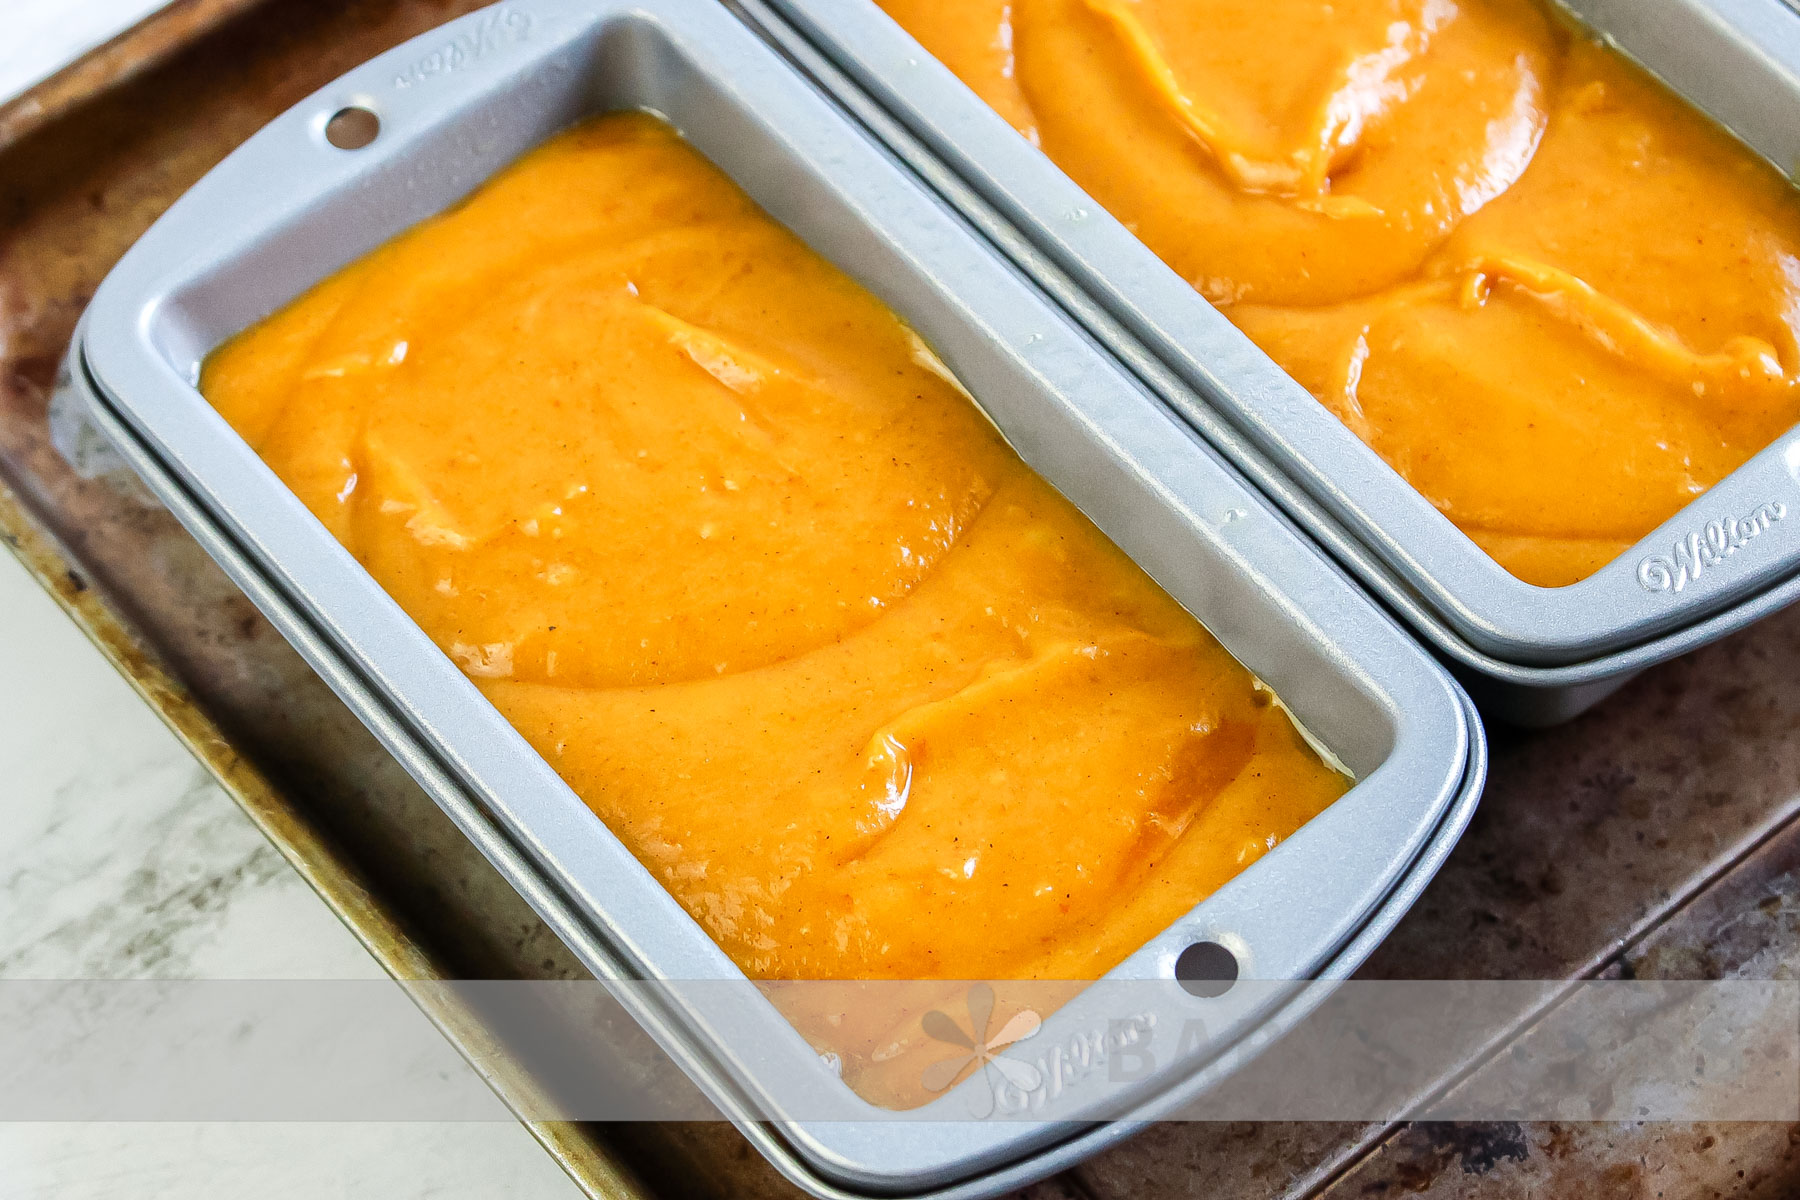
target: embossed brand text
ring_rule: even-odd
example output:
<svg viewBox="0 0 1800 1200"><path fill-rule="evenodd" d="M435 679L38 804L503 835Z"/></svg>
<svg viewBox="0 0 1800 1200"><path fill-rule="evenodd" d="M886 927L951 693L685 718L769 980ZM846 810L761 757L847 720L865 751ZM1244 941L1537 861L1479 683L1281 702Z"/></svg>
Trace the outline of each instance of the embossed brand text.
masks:
<svg viewBox="0 0 1800 1200"><path fill-rule="evenodd" d="M394 86L404 89L417 85L434 76L456 72L488 54L525 39L529 34L532 21L530 16L522 11L500 8L487 13L469 30L435 49L395 77Z"/></svg>
<svg viewBox="0 0 1800 1200"><path fill-rule="evenodd" d="M1653 593L1681 592L1687 584L1747 545L1787 515L1787 506L1778 500L1763 504L1744 518L1730 517L1709 522L1702 530L1691 532L1674 546L1672 555L1652 555L1640 560L1636 576L1642 587Z"/></svg>

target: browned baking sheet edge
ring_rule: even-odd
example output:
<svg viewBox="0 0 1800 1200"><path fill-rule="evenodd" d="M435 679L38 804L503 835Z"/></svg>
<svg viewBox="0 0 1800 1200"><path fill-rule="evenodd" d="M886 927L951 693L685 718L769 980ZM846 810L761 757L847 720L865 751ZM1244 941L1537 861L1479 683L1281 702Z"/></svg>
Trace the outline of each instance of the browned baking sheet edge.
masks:
<svg viewBox="0 0 1800 1200"><path fill-rule="evenodd" d="M391 977L404 982L449 978L432 954L415 941L349 860L233 744L86 577L69 552L4 482L0 482L0 539L214 778ZM108 90L158 65L189 44L266 0L177 0L0 107L0 153ZM408 989L418 1006L512 1111L545 1111L548 1107L529 1075L512 1068L478 1017L447 988ZM651 1200L651 1194L589 1126L571 1122L522 1121L531 1134L586 1194L599 1200Z"/></svg>
<svg viewBox="0 0 1800 1200"><path fill-rule="evenodd" d="M113 39L93 49L13 99L0 104L0 148L12 144L106 88L148 69L196 38L263 0L172 0L148 18Z"/></svg>

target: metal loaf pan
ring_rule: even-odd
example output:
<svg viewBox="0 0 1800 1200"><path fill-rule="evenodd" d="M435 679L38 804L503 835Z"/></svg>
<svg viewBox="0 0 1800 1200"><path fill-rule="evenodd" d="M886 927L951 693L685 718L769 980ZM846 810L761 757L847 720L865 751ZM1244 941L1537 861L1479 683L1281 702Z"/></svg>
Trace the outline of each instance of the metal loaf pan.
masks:
<svg viewBox="0 0 1800 1200"><path fill-rule="evenodd" d="M1453 664L1485 709L1520 724L1549 724L1570 718L1645 668L1729 633L1800 597L1800 441L1800 430L1787 433L1601 571L1571 586L1545 590L1505 572L1120 223L999 117L870 0L737 0L766 33L851 108L1319 541ZM1565 9L1643 64L1790 175L1800 166L1800 16L1776 0L1564 0ZM1729 531L1749 522L1761 532L1740 543ZM1682 570L1698 556L1698 575Z"/></svg>
<svg viewBox="0 0 1800 1200"><path fill-rule="evenodd" d="M739 983L736 989L621 988L618 998L781 1170L817 1195L988 1195L1067 1164L1204 1089L1299 1019L1319 995L1296 982L1352 972L1415 898L1467 820L1482 782L1484 743L1466 699L1445 672L1178 421L740 21L711 0L514 0L465 18L367 63L273 121L178 202L121 261L96 294L77 337L75 366L100 424L159 496L599 978ZM1076 1080L1018 1121L971 1120L974 1077L906 1115L873 1108L849 1091L720 950L198 394L198 363L212 347L343 264L460 198L521 153L584 114L627 108L660 112L776 217L882 297L934 346L1022 454L1210 628L1359 778L1350 793L1111 972L1175 1027L1204 1013L1207 1032L1120 1093L1102 1078ZM1246 981L1214 1001L1192 998L1172 981L1175 956L1199 939L1228 946ZM1092 988L1046 1018L1040 1037L1063 1042L1108 1026L1103 988ZM362 150L337 150L323 139L326 120L348 104L379 114L381 134Z"/></svg>

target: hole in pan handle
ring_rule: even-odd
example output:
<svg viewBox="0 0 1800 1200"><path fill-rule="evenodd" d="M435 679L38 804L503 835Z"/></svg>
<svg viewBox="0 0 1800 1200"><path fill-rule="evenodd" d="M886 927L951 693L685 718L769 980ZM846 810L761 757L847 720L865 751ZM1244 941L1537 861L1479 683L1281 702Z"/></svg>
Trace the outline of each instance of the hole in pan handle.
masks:
<svg viewBox="0 0 1800 1200"><path fill-rule="evenodd" d="M1185 991L1197 997L1211 999L1224 995L1239 978L1239 966L1236 956L1227 948L1215 941L1200 941L1187 946L1177 958L1175 965L1175 978Z"/></svg>
<svg viewBox="0 0 1800 1200"><path fill-rule="evenodd" d="M341 150L359 150L371 144L379 134L381 126L380 118L368 108L352 105L338 110L327 121L324 128L324 135L328 143Z"/></svg>

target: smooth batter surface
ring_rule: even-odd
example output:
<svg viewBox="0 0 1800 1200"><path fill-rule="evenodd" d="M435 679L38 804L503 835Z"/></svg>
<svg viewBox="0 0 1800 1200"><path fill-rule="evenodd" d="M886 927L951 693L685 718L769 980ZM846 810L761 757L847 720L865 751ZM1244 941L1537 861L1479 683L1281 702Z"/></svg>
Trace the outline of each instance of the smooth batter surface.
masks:
<svg viewBox="0 0 1800 1200"><path fill-rule="evenodd" d="M1615 53L1573 33L1536 0L880 0L882 6L1207 297L1505 568L1528 582L1555 587L1589 576L1800 419L1800 197L1774 170Z"/></svg>
<svg viewBox="0 0 1800 1200"><path fill-rule="evenodd" d="M206 364L201 390L751 977L770 979L1085 979L1104 972L1343 793L1350 784L1305 744L1282 709L1196 622L1013 453L915 335L869 294L805 247L659 121L627 114L589 121L533 152L458 207L398 238L220 349Z"/></svg>

